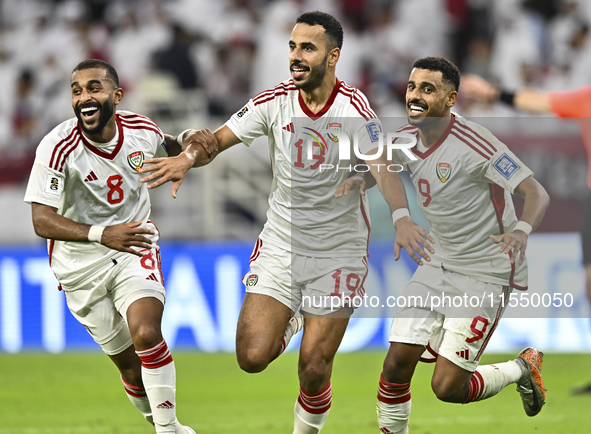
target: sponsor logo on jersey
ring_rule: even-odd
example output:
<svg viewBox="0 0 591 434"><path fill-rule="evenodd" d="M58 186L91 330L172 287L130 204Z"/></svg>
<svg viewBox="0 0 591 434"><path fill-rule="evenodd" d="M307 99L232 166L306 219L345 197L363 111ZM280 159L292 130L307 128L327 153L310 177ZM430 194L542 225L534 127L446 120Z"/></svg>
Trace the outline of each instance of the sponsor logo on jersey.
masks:
<svg viewBox="0 0 591 434"><path fill-rule="evenodd" d="M252 287L256 285L258 281L258 275L254 274L250 274L246 279L246 286L248 287Z"/></svg>
<svg viewBox="0 0 591 434"><path fill-rule="evenodd" d="M470 359L469 349L464 349L463 350L457 351L456 354L457 355L462 358L469 361Z"/></svg>
<svg viewBox="0 0 591 434"><path fill-rule="evenodd" d="M141 151L137 151L132 153L127 156L127 160L130 166L134 171L138 171L143 167L144 157L144 153Z"/></svg>
<svg viewBox="0 0 591 434"><path fill-rule="evenodd" d="M94 171L91 170L90 172L84 180L84 182L90 182L98 180L98 178L94 172Z"/></svg>
<svg viewBox="0 0 591 434"><path fill-rule="evenodd" d="M437 167L436 168L437 175L440 181L443 183L447 182L451 174L451 168L450 164L446 163L438 163Z"/></svg>
<svg viewBox="0 0 591 434"><path fill-rule="evenodd" d="M318 144L321 149L322 153L324 153L329 150L328 149L327 142L326 142L321 134L315 130L307 127L303 128L312 132L308 132L304 131L304 135L305 134L309 136Z"/></svg>
<svg viewBox="0 0 591 434"><path fill-rule="evenodd" d="M374 143L378 141L381 135L382 136L383 134L382 129L380 124L376 122L371 122L366 125L366 128L368 132L371 142Z"/></svg>
<svg viewBox="0 0 591 434"><path fill-rule="evenodd" d="M291 123L285 125L282 129L283 130L287 131L291 133L295 133L295 128L292 122L289 122Z"/></svg>
<svg viewBox="0 0 591 434"><path fill-rule="evenodd" d="M251 115L252 115L253 111L249 106L247 103L247 105L243 107L243 108L233 115L234 119L239 123L243 121Z"/></svg>
<svg viewBox="0 0 591 434"><path fill-rule="evenodd" d="M48 174L46 179L45 192L54 195L59 196L61 187L61 183L59 178L52 174Z"/></svg>
<svg viewBox="0 0 591 434"><path fill-rule="evenodd" d="M504 152L497 160L492 166L506 179L508 180L522 167L517 163Z"/></svg>
<svg viewBox="0 0 591 434"><path fill-rule="evenodd" d="M341 123L333 122L334 123L329 123L327 129L330 130L342 131L342 125ZM339 140L337 136L333 134L327 132L327 137L328 135L329 139L336 143L338 143Z"/></svg>

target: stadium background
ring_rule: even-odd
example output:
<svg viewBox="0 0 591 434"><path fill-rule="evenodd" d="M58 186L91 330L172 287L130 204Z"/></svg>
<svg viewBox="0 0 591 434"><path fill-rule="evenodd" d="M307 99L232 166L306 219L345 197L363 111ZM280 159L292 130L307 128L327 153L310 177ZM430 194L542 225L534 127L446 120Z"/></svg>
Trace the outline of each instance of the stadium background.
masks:
<svg viewBox="0 0 591 434"><path fill-rule="evenodd" d="M72 116L69 89L70 70L81 60L92 57L107 60L117 68L126 97L120 107L151 116L165 132L175 134L188 127L214 129L253 95L288 78L287 43L295 18L305 10L319 9L336 14L344 25L345 41L336 76L362 89L380 117L404 117L403 97L410 66L417 57L442 54L455 62L463 73L477 73L511 90L526 85L558 90L591 83L591 44L588 24L591 20L591 3L583 1L551 0L524 1L512 0L349 0L345 1L265 0L58 1L0 0L0 198L0 350L11 354L33 349L55 353L77 349L97 351L97 347L69 314L47 263L45 245L33 232L29 206L21 202L37 143L52 127ZM190 172L176 201L171 198L168 185L153 192L153 219L161 228L164 272L169 296L163 327L172 347L212 352L233 350L236 319L243 291L240 279L245 272L253 242L264 223L271 174L266 145L262 139L248 148L240 145L208 167ZM500 105L478 104L461 97L456 112L478 118L509 145L535 173L552 196L552 204L540 229L530 238L530 286L540 293L572 293L575 305L569 310L538 310L532 319L510 319L503 321L490 345L490 351L511 351L533 343L546 351L590 351L591 341L578 234L585 194L586 155L575 123L547 117L529 117ZM413 272L412 260L394 263L391 245L394 235L387 208L377 190L370 193L372 223L371 276L367 284L377 293L398 293ZM356 315L341 349L345 351L385 347L391 311ZM410 190L411 213L421 224L425 222Z"/></svg>

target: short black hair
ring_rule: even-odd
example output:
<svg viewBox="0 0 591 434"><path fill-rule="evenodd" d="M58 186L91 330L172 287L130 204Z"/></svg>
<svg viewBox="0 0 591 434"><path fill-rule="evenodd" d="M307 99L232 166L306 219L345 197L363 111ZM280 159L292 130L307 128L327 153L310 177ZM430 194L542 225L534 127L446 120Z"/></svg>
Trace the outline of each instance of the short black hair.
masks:
<svg viewBox="0 0 591 434"><path fill-rule="evenodd" d="M460 84L460 73L457 67L450 61L442 57L425 57L415 61L413 65L413 69L416 68L434 71L440 71L442 74L443 80L453 86L456 92L458 91Z"/></svg>
<svg viewBox="0 0 591 434"><path fill-rule="evenodd" d="M343 42L343 30L341 25L335 17L327 13L319 11L313 11L311 12L307 12L299 16L296 21L296 24L302 23L310 26L319 25L324 28L327 36L328 36L330 45L329 50L337 47L341 50Z"/></svg>
<svg viewBox="0 0 591 434"><path fill-rule="evenodd" d="M112 80L117 88L119 87L119 82L118 75L114 67L108 63L102 60L96 59L88 59L81 62L73 69L72 74L77 71L81 70L97 68L107 70L107 77Z"/></svg>

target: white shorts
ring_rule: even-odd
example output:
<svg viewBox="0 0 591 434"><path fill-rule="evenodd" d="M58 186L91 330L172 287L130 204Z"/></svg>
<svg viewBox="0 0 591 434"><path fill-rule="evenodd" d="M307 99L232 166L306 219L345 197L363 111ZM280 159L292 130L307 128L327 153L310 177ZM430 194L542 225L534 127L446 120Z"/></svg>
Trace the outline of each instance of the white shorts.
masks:
<svg viewBox="0 0 591 434"><path fill-rule="evenodd" d="M165 295L164 283L160 267L160 249L156 246L142 257L130 254L123 255L111 261L109 266L97 269L92 278L85 281L73 287L68 287L62 284L69 309L73 315L87 330L93 338L101 347L106 354L111 355L119 354L132 344L131 336L126 321L126 313L129 306L135 301L142 298L153 297L159 299L164 305Z"/></svg>
<svg viewBox="0 0 591 434"><path fill-rule="evenodd" d="M367 257L333 258L321 258L298 255L273 245L266 243L258 239L252 253L250 261L250 271L244 276L243 281L247 292L267 295L272 297L288 307L294 312L301 307L302 311L315 315L325 315L333 313L341 309L354 307L353 298L358 297L363 297L365 293L364 283L368 270Z"/></svg>
<svg viewBox="0 0 591 434"><path fill-rule="evenodd" d="M416 305L418 301L412 306L398 307L392 325L389 341L426 346L426 350L421 360L427 362L434 362L437 355L441 355L463 369L472 372L476 370L480 359L504 311L500 297L504 295L505 304L511 291L511 287L479 281L469 276L432 266L425 265L418 268L413 277L406 287L403 296L409 301L412 295L415 300L421 299L425 304L421 307Z"/></svg>

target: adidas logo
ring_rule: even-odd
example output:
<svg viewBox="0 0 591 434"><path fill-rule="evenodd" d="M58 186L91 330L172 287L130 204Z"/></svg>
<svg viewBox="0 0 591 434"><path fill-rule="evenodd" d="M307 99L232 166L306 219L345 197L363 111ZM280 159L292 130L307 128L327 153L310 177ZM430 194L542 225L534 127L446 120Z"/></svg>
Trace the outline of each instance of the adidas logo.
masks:
<svg viewBox="0 0 591 434"><path fill-rule="evenodd" d="M98 180L98 178L94 172L92 170L83 181L86 182L94 181Z"/></svg>
<svg viewBox="0 0 591 434"><path fill-rule="evenodd" d="M174 403L173 405L169 400L163 402L156 407L159 409L173 409L174 407Z"/></svg>
<svg viewBox="0 0 591 434"><path fill-rule="evenodd" d="M158 280L154 273L152 273L145 279L147 280L158 281Z"/></svg>
<svg viewBox="0 0 591 434"><path fill-rule="evenodd" d="M293 124L291 121L289 124L285 125L282 129L292 133L295 133L295 129Z"/></svg>
<svg viewBox="0 0 591 434"><path fill-rule="evenodd" d="M380 430L380 432L385 434L389 433L393 433L390 430L385 427L382 427Z"/></svg>
<svg viewBox="0 0 591 434"><path fill-rule="evenodd" d="M465 360L469 360L469 350L467 349L466 349L456 352L456 356L457 355L465 359Z"/></svg>

